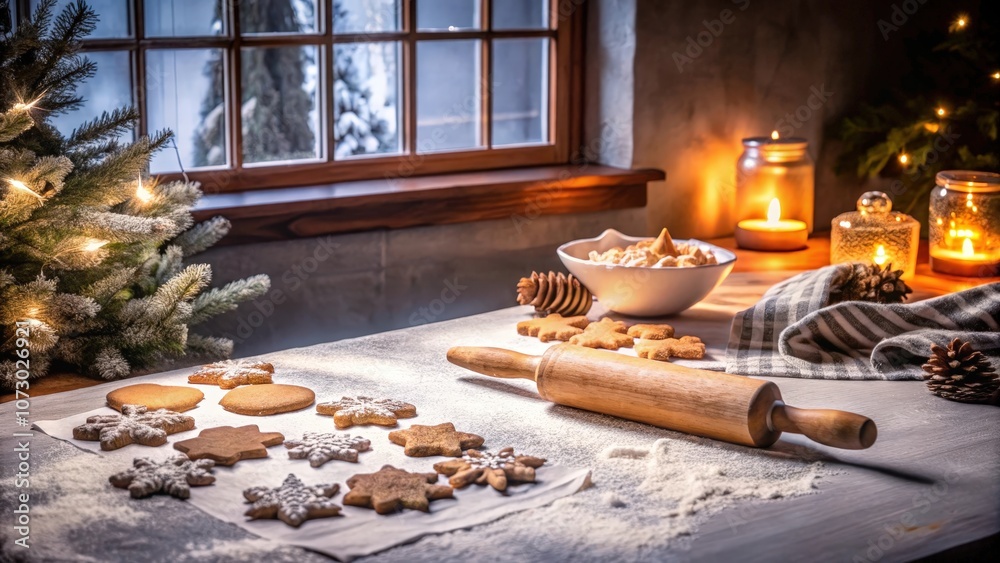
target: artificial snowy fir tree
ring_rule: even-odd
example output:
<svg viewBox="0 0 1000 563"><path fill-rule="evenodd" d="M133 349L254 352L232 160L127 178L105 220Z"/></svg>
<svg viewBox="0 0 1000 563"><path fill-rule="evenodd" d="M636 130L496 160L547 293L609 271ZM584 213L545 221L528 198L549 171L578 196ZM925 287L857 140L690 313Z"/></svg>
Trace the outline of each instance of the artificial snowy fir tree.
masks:
<svg viewBox="0 0 1000 563"><path fill-rule="evenodd" d="M999 5L994 2L983 2L977 19L961 13L947 26L947 37L931 39L920 37L908 49L914 70L907 75L894 97L877 106L866 106L856 115L845 119L841 128L844 150L839 164L842 169L854 169L860 177L886 176L895 179L889 188L898 206L909 213L926 219L928 195L934 185L937 171L953 169L1000 171L1000 144L997 137L1000 124L1000 64L997 47ZM941 24L941 35L945 34L945 25Z"/></svg>
<svg viewBox="0 0 1000 563"><path fill-rule="evenodd" d="M71 4L53 19L54 0L43 0L28 20L0 38L0 386L12 387L17 369L16 322L29 325L30 374L35 378L46 374L52 362L62 362L82 372L113 380L184 354L224 357L232 351L232 341L190 333L188 328L264 293L270 285L267 276L256 276L207 291L212 272L206 264L185 265L183 260L217 242L228 231L228 222L220 217L195 226L190 210L201 194L197 184L182 182L159 183L145 175L151 154L169 141L169 131L126 144L118 139L132 129L138 116L133 109L115 110L80 126L66 138L48 123L46 118L78 108L83 101L74 95L75 85L95 74L95 64L77 55L80 39L93 31L97 15L82 2Z"/></svg>

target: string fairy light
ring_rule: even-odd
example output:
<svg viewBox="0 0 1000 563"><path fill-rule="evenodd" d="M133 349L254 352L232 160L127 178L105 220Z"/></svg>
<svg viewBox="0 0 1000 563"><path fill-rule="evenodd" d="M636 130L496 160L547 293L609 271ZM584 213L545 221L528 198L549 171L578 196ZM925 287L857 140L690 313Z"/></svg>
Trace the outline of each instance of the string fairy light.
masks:
<svg viewBox="0 0 1000 563"><path fill-rule="evenodd" d="M136 199L143 203L143 204L148 203L153 199L154 195L150 190L143 185L142 177L139 175L138 182L135 194Z"/></svg>
<svg viewBox="0 0 1000 563"><path fill-rule="evenodd" d="M908 154L904 153L903 153L899 155L898 160L901 164L905 165L909 162L909 158Z"/></svg>
<svg viewBox="0 0 1000 563"><path fill-rule="evenodd" d="M95 252L103 247L108 244L109 241L93 238L87 238L80 246L81 250L88 252Z"/></svg>
<svg viewBox="0 0 1000 563"><path fill-rule="evenodd" d="M14 104L12 109L16 111L28 111L34 108L41 99L40 97L26 103L22 102L18 102Z"/></svg>
<svg viewBox="0 0 1000 563"><path fill-rule="evenodd" d="M942 107L938 107L936 110L936 114L940 117L943 117L947 114L946 110Z"/></svg>
<svg viewBox="0 0 1000 563"><path fill-rule="evenodd" d="M995 80L1000 81L1000 71L996 71L990 76Z"/></svg>
<svg viewBox="0 0 1000 563"><path fill-rule="evenodd" d="M6 180L8 184L14 188L27 193L35 197L40 201L44 201L44 198L37 193L29 187L23 182L19 180L12 178L7 178Z"/></svg>
<svg viewBox="0 0 1000 563"><path fill-rule="evenodd" d="M949 26L949 31L954 32L961 31L965 29L969 23L969 17L965 14L958 14L956 18Z"/></svg>

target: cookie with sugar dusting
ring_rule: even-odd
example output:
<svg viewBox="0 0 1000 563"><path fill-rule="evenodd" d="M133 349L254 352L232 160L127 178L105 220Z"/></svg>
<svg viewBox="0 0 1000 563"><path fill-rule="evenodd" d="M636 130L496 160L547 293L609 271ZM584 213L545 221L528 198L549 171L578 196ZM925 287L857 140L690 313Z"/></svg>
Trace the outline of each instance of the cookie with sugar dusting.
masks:
<svg viewBox="0 0 1000 563"><path fill-rule="evenodd" d="M272 376L274 372L274 368L272 364L265 362L242 360L226 360L203 366L195 373L188 377L188 382L194 384L218 385L222 389L232 389L244 385L268 384L272 383Z"/></svg>
<svg viewBox="0 0 1000 563"><path fill-rule="evenodd" d="M707 350L704 344L698 337L690 336L684 336L680 338L669 338L661 340L639 340L635 345L636 352L639 357L661 361L667 361L673 357L684 359L703 359Z"/></svg>
<svg viewBox="0 0 1000 563"><path fill-rule="evenodd" d="M617 350L622 347L631 348L634 344L634 337L628 336L625 323L605 317L596 322L590 323L581 334L571 337L568 343L572 344L597 349Z"/></svg>
<svg viewBox="0 0 1000 563"><path fill-rule="evenodd" d="M535 482L535 470L545 463L546 459L524 455L515 455L513 447L507 447L495 452L472 450L464 452L461 458L437 463L433 466L436 471L449 477L449 484L455 488L463 488L473 483L481 485L488 484L498 491L505 491L509 483L528 483Z"/></svg>
<svg viewBox="0 0 1000 563"><path fill-rule="evenodd" d="M109 451L118 449L133 443L149 446L160 446L167 443L167 435L195 429L195 418L162 408L151 412L143 405L122 405L121 414L91 416L86 419L86 423L73 429L73 439L99 442L102 450Z"/></svg>
<svg viewBox="0 0 1000 563"><path fill-rule="evenodd" d="M357 425L375 425L392 427L397 425L397 418L411 418L417 416L416 407L412 404L385 398L374 398L363 396L344 396L338 401L317 404L316 410L319 414L333 416L335 425L339 429L345 429Z"/></svg>
<svg viewBox="0 0 1000 563"><path fill-rule="evenodd" d="M347 484L350 490L343 498L344 504L374 509L379 514L389 514L405 508L429 512L429 503L434 500L453 498L453 489L446 485L437 485L438 476L437 472L421 473L412 473L386 464L378 472L369 474L358 474L348 479Z"/></svg>
<svg viewBox="0 0 1000 563"><path fill-rule="evenodd" d="M305 485L295 474L289 474L281 485L276 488L257 486L243 490L243 496L252 504L245 514L250 519L278 519L293 527L298 527L306 520L311 519L336 516L340 514L342 507L334 502L331 498L339 492L339 484Z"/></svg>
<svg viewBox="0 0 1000 563"><path fill-rule="evenodd" d="M627 334L635 338L651 340L663 340L674 336L674 328L668 324L635 324L628 328Z"/></svg>
<svg viewBox="0 0 1000 563"><path fill-rule="evenodd" d="M114 487L128 489L132 498L144 498L157 494L165 494L182 499L190 498L190 486L206 486L215 482L215 477L212 473L213 461L206 459L194 461L183 455L175 455L163 461L155 461L148 458L138 458L134 459L132 468L111 476L109 480Z"/></svg>
<svg viewBox="0 0 1000 563"><path fill-rule="evenodd" d="M457 431L452 423L445 423L434 426L420 425L414 425L407 429L391 431L388 437L390 441L398 445L404 446L404 454L411 457L425 457L437 455L455 457L461 456L463 450L480 447L484 442L484 438L475 434Z"/></svg>
<svg viewBox="0 0 1000 563"><path fill-rule="evenodd" d="M329 461L334 460L357 463L360 452L369 451L371 447L371 441L362 437L344 434L313 432L305 432L302 438L286 441L285 445L290 459L308 459L312 467L317 468Z"/></svg>
<svg viewBox="0 0 1000 563"><path fill-rule="evenodd" d="M554 341L566 341L577 335L581 334L590 323L586 316L564 317L558 314L550 314L543 318L535 318L517 323L517 333L525 336L537 336L541 342Z"/></svg>

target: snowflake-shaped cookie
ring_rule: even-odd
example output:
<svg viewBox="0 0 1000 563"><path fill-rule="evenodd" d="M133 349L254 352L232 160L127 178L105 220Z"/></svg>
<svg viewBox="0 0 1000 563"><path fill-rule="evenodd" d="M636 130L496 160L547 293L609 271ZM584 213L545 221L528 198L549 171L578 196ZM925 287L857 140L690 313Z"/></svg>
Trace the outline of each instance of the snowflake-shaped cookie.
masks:
<svg viewBox="0 0 1000 563"><path fill-rule="evenodd" d="M505 491L508 482L530 483L535 481L535 469L542 466L546 459L523 455L515 455L512 447L506 447L495 453L486 451L472 450L466 451L461 458L438 463L433 466L436 471L450 477L449 482L454 488L462 488L474 482L481 485L488 484L498 491Z"/></svg>
<svg viewBox="0 0 1000 563"><path fill-rule="evenodd" d="M188 377L188 383L217 385L222 389L233 389L242 385L267 384L272 383L273 366L269 363L244 360L226 360L204 366Z"/></svg>
<svg viewBox="0 0 1000 563"><path fill-rule="evenodd" d="M134 459L132 468L111 476L109 480L113 486L128 489L132 498L143 498L156 494L168 494L179 499L187 499L190 495L190 486L203 486L213 484L215 479L211 472L215 462L206 459L193 461L182 455L176 455L164 461L155 461L148 458L138 458Z"/></svg>
<svg viewBox="0 0 1000 563"><path fill-rule="evenodd" d="M136 442L148 446L159 446L167 443L167 435L190 430L195 427L194 418L164 409L148 412L146 406L134 405L122 405L122 414L106 415L97 415L88 417L86 423L73 429L73 438L79 440L100 441L101 450L114 450Z"/></svg>
<svg viewBox="0 0 1000 563"><path fill-rule="evenodd" d="M339 484L324 484L308 486L293 474L289 474L280 487L274 488L259 486L243 490L244 497L253 504L244 514L251 519L279 519L291 526L297 527L307 519L335 516L339 514L342 508L330 499L339 492Z"/></svg>
<svg viewBox="0 0 1000 563"><path fill-rule="evenodd" d="M312 432L306 432L301 439L284 441L288 451L289 459L308 459L312 467L317 468L331 460L336 460L357 463L359 452L370 450L370 441L359 436L353 437L348 434L343 434Z"/></svg>
<svg viewBox="0 0 1000 563"><path fill-rule="evenodd" d="M317 413L325 415L330 415L334 417L335 426L339 429L345 429L358 424L371 424L385 426L396 426L398 418L410 418L416 416L416 409L414 405L408 403L382 398L377 399L363 396L345 397L338 401L317 404Z"/></svg>

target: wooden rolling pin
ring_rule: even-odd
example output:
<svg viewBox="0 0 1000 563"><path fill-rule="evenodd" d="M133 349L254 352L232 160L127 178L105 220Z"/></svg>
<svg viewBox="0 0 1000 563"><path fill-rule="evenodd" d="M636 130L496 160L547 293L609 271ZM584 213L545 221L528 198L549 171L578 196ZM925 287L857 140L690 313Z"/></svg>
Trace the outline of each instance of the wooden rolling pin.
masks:
<svg viewBox="0 0 1000 563"><path fill-rule="evenodd" d="M817 442L837 448L862 449L870 447L876 441L877 431L874 421L861 415L837 410L798 409L784 404L778 387L769 381L686 367L567 344L552 346L543 356L531 356L500 348L455 347L448 350L448 361L484 375L501 378L521 378L535 381L540 395L551 402L646 423L664 428L749 446L766 447L774 443L783 431L802 434Z"/></svg>

